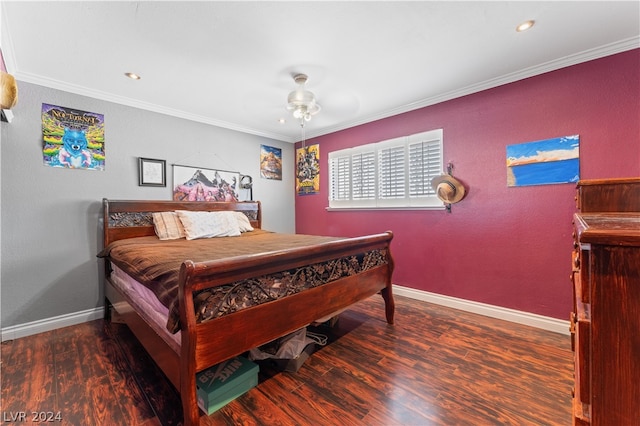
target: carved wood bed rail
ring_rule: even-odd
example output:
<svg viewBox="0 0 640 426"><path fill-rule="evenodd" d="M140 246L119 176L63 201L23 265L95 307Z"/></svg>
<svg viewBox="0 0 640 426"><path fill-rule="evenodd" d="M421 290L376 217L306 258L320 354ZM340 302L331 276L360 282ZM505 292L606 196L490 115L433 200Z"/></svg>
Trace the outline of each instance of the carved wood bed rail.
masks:
<svg viewBox="0 0 640 426"><path fill-rule="evenodd" d="M115 308L150 355L181 393L185 425L198 424L200 413L197 405L195 373L204 369L296 330L380 292L385 302L386 321L391 325L394 320L394 305L391 283L393 260L390 252L391 232L361 237L346 238L319 244L213 261L195 262L185 259L180 268L178 293L181 341L179 353L172 349L163 336L154 331L131 306L130 300L111 283L109 275L110 269L108 258L105 263L107 273L105 280L105 316L109 316L111 305ZM384 264L278 299L247 308L200 323L196 321L194 309L194 293L209 288L339 258L360 254L379 249L387 256ZM122 239L155 235L151 212L183 210L206 211L242 211L248 216L254 228L261 228L260 202L231 202L118 201L103 199L104 245Z"/></svg>

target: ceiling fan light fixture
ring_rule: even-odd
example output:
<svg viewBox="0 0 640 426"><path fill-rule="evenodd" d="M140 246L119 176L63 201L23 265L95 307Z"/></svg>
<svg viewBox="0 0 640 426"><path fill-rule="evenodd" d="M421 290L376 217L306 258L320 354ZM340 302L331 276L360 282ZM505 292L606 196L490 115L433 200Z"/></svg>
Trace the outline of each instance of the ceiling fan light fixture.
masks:
<svg viewBox="0 0 640 426"><path fill-rule="evenodd" d="M141 76L135 73L131 72L127 72L123 74L125 75L125 76L133 80L140 80L141 78Z"/></svg>
<svg viewBox="0 0 640 426"><path fill-rule="evenodd" d="M315 95L311 92L305 89L304 86L307 80L307 76L304 74L298 74L294 76L294 80L299 86L295 90L290 92L287 99L287 110L292 111L293 117L301 121L301 122L310 120L312 116L317 114L321 109L320 105L316 102Z"/></svg>
<svg viewBox="0 0 640 426"><path fill-rule="evenodd" d="M522 32L526 31L530 29L535 25L535 21L533 20L527 20L516 27L516 31L518 32Z"/></svg>
<svg viewBox="0 0 640 426"><path fill-rule="evenodd" d="M305 113L305 111L304 106L302 106L295 108L293 111L293 117L297 119L303 118Z"/></svg>

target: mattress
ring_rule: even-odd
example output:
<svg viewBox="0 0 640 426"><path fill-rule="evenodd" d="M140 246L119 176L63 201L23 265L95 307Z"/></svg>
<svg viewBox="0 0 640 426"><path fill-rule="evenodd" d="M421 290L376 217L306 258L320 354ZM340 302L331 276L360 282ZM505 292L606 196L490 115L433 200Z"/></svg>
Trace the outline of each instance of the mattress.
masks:
<svg viewBox="0 0 640 426"><path fill-rule="evenodd" d="M240 237L227 237L188 241L183 240L163 241L155 237L143 237L120 240L109 245L99 256L107 258L122 271L150 290L167 310L166 328L173 334L180 330L177 298L180 265L186 258L198 262L216 260L230 260L266 253L275 253L281 250L294 247L303 248L338 240L338 238L290 234L280 234L261 231L248 233ZM244 309L284 297L377 267L388 262L386 249L379 249L326 261L287 269L270 274L236 281L223 285L202 290L194 294L196 321L203 322Z"/></svg>
<svg viewBox="0 0 640 426"><path fill-rule="evenodd" d="M170 333L166 327L169 311L169 309L162 304L151 290L130 276L116 265L112 265L112 271L109 278L113 286L123 294L133 308L150 327L178 354L180 353L181 337L180 333Z"/></svg>

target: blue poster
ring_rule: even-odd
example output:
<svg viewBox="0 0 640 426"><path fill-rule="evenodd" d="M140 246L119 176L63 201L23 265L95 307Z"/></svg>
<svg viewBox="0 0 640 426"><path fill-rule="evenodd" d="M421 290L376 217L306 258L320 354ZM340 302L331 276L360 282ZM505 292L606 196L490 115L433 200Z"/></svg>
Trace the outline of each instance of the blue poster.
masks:
<svg viewBox="0 0 640 426"><path fill-rule="evenodd" d="M42 104L43 159L45 165L63 168L97 170L104 170L105 165L104 134L104 116L100 114L47 104Z"/></svg>
<svg viewBox="0 0 640 426"><path fill-rule="evenodd" d="M579 134L533 142L506 146L507 182L508 186L525 186L578 182L579 178Z"/></svg>

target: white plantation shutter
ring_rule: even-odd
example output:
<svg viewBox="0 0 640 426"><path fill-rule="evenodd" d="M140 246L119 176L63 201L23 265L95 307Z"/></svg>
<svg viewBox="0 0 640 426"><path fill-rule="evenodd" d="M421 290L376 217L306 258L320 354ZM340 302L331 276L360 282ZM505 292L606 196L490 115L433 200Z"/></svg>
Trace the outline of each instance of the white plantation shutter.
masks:
<svg viewBox="0 0 640 426"><path fill-rule="evenodd" d="M432 178L442 174L442 129L408 136L329 153L330 192L329 208L442 208L443 204L437 197L431 186Z"/></svg>
<svg viewBox="0 0 640 426"><path fill-rule="evenodd" d="M368 151L355 154L351 156L352 166L352 195L354 200L372 200L376 198L376 172L375 151Z"/></svg>
<svg viewBox="0 0 640 426"><path fill-rule="evenodd" d="M379 167L379 199L397 199L404 198L406 193L405 160L405 144L399 145L395 144L403 141L398 141L388 148L383 148L378 151L378 155L379 159L378 163Z"/></svg>
<svg viewBox="0 0 640 426"><path fill-rule="evenodd" d="M348 201L351 197L350 190L350 174L351 168L348 156L340 156L342 157L330 158L330 175L331 177L330 182L331 186L330 191L330 195L331 199L336 200Z"/></svg>
<svg viewBox="0 0 640 426"><path fill-rule="evenodd" d="M440 144L440 140L432 141L421 141L414 143L409 143L409 197L418 197L431 196L435 195L435 191L431 188L431 180L435 177L441 174L442 166L442 160Z"/></svg>

